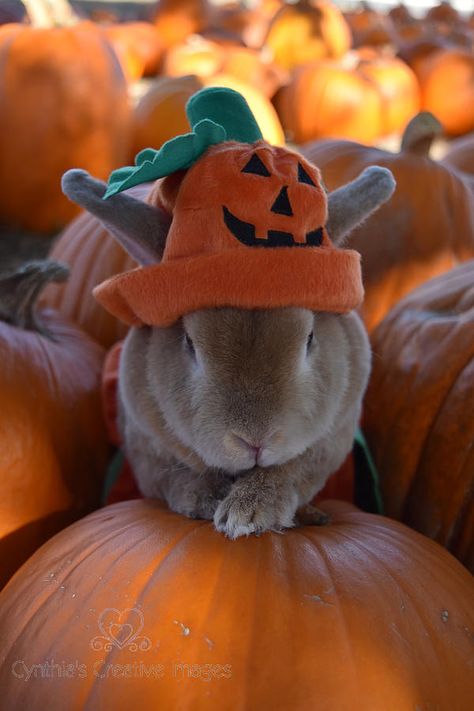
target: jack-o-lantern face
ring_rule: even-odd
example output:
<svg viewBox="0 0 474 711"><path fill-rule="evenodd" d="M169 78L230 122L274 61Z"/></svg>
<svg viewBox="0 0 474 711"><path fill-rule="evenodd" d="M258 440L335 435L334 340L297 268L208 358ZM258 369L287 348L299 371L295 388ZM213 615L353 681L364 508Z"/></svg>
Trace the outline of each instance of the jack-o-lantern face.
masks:
<svg viewBox="0 0 474 711"><path fill-rule="evenodd" d="M246 246L276 247L289 246L321 246L323 238L323 229L322 225L312 230L306 234L306 240L302 243L296 240L292 232L272 229L268 229L266 238L260 238L256 237L255 225L240 219L225 206L223 206L224 222L234 236ZM283 185L270 208L271 212L293 218L294 212L288 195L289 185ZM272 176L257 153L255 151L240 172L260 176L267 179ZM317 188L317 185L306 171L301 162L297 162L297 181Z"/></svg>
<svg viewBox="0 0 474 711"><path fill-rule="evenodd" d="M203 252L203 233L210 235L204 246L204 251L209 253L244 247L309 247L332 246L324 230L327 214L327 201L318 170L298 155L284 148L274 147L260 141L254 145L230 143L215 146L189 170L180 185L176 198L172 230L182 232L182 239L173 239L165 251L164 259L184 257Z"/></svg>

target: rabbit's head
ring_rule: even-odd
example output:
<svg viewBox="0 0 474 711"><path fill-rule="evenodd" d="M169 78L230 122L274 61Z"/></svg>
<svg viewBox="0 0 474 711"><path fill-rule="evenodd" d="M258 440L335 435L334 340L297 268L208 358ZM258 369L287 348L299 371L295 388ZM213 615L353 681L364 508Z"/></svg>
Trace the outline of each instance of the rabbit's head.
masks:
<svg viewBox="0 0 474 711"><path fill-rule="evenodd" d="M369 373L370 349L364 329L355 313L334 313L293 306L266 308L221 308L199 308L186 312L169 324L132 328L126 341L120 378L124 381L123 393L133 392L135 418L155 417L189 449L196 453L206 465L234 473L259 465L265 467L282 464L298 456L310 446L338 429L350 410L352 421L357 415ZM137 200L126 194L116 194L107 201L101 200L106 186L81 171L69 171L62 182L66 194L98 217L138 262L145 265L159 264L165 247L171 217L154 205ZM393 178L386 168L371 167L351 183L328 195L328 216L325 228L334 245L340 246L348 232L389 198L394 188ZM258 247L248 247L261 253Z"/></svg>

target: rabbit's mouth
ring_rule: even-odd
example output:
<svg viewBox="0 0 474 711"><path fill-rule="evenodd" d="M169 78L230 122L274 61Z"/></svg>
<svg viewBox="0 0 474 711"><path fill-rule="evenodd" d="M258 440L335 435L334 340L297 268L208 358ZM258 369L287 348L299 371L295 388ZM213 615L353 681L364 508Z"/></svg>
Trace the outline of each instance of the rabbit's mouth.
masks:
<svg viewBox="0 0 474 711"><path fill-rule="evenodd" d="M276 230L267 230L267 238L256 238L256 232L255 225L241 220L232 213L227 207L223 206L223 215L225 224L234 237L246 246L252 247L256 246L261 247L316 247L321 246L323 238L323 228L321 227L307 233L305 242L300 242L296 241L292 233Z"/></svg>

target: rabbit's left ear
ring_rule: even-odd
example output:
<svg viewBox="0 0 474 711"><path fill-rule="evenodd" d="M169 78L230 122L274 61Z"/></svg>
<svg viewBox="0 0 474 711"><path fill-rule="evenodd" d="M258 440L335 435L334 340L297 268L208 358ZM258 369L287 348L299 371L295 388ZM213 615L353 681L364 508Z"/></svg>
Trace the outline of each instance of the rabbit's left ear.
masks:
<svg viewBox="0 0 474 711"><path fill-rule="evenodd" d="M396 183L391 171L386 168L377 166L372 166L365 169L357 178L328 195L328 218L326 226L329 237L335 245L341 246L350 232L363 222L385 202L391 197L396 187Z"/></svg>
<svg viewBox="0 0 474 711"><path fill-rule="evenodd" d="M99 219L103 225L138 263L142 265L156 264L160 262L166 243L166 239L172 219L166 212L124 193L114 195L105 200L103 198L107 187L104 182L94 179L84 170L72 169L65 173L62 179L62 189L69 199L76 203Z"/></svg>

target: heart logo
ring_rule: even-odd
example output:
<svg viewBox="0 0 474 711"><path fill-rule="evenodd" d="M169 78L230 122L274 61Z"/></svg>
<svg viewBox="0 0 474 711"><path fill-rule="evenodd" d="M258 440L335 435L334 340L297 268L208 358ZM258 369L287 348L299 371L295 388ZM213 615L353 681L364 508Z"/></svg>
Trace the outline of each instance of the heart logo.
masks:
<svg viewBox="0 0 474 711"><path fill-rule="evenodd" d="M102 649L108 651L114 646L120 649L128 648L131 651L135 651L139 648L143 651L147 651L151 646L150 640L144 636L139 636L144 624L144 619L141 610L134 608L128 608L121 611L115 608L106 608L102 612L98 620L98 625L99 629L102 634L95 637L91 640L91 644L92 648L97 650Z"/></svg>

